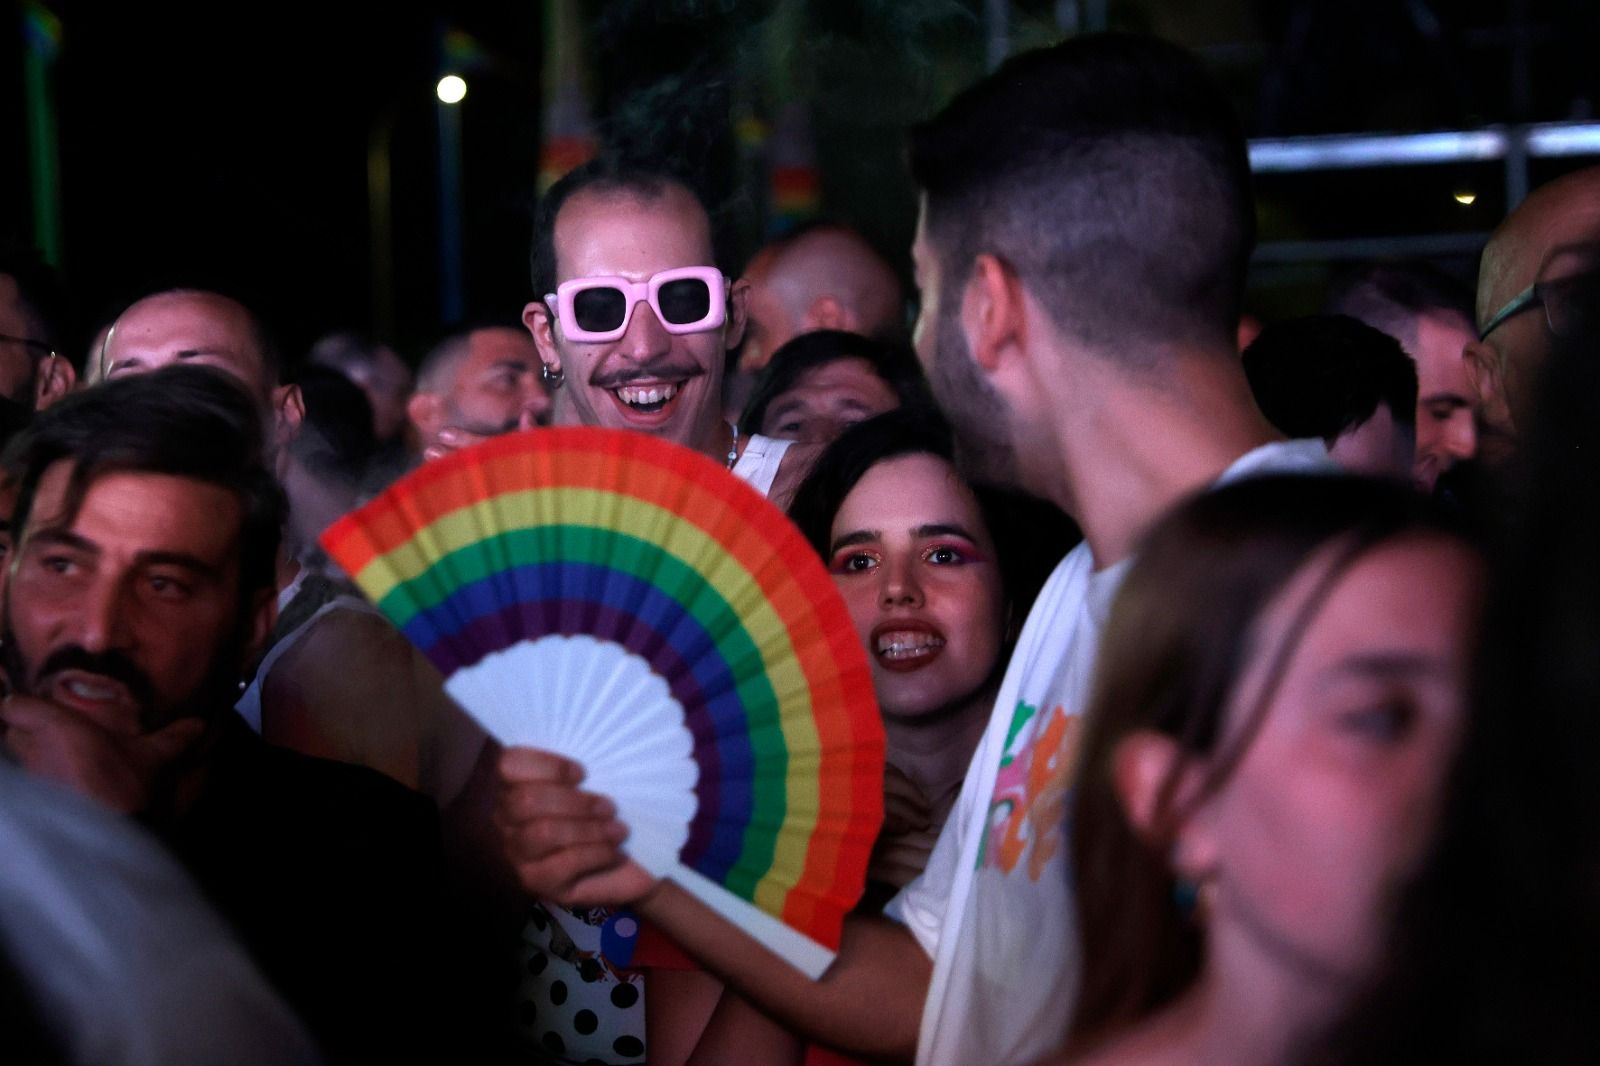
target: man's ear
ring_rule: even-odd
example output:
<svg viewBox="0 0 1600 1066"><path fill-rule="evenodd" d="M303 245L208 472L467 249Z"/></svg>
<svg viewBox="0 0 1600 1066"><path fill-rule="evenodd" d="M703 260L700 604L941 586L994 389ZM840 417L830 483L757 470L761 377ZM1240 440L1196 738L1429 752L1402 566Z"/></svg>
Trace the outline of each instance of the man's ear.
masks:
<svg viewBox="0 0 1600 1066"><path fill-rule="evenodd" d="M303 396L298 384L281 385L273 390L271 400L274 417L274 431L279 451L284 449L297 438L305 415Z"/></svg>
<svg viewBox="0 0 1600 1066"><path fill-rule="evenodd" d="M434 443L445 424L444 404L442 398L430 393L416 392L407 400L406 411L408 419L414 428L422 445L426 446Z"/></svg>
<svg viewBox="0 0 1600 1066"><path fill-rule="evenodd" d="M1500 391L1501 364L1497 351L1485 342L1473 340L1467 343L1463 351L1463 356L1469 376L1477 395L1480 410L1489 408Z"/></svg>
<svg viewBox="0 0 1600 1066"><path fill-rule="evenodd" d="M1025 297L1020 280L1007 263L992 254L979 254L974 261L971 274L962 294L961 318L975 362L988 371L997 369L1005 356L1018 350L1026 339Z"/></svg>
<svg viewBox="0 0 1600 1066"><path fill-rule="evenodd" d="M730 351L736 348L743 338L748 318L748 303L750 291L750 283L742 278L734 282L729 292L727 320L725 327L724 348Z"/></svg>
<svg viewBox="0 0 1600 1066"><path fill-rule="evenodd" d="M1193 808L1204 786L1206 770L1204 761L1183 753L1174 738L1153 730L1137 730L1122 740L1112 752L1113 785L1134 833L1148 844L1160 848L1171 848L1174 872L1199 881L1215 866L1215 848L1203 818L1196 817Z"/></svg>
<svg viewBox="0 0 1600 1066"><path fill-rule="evenodd" d="M559 374L562 370L560 354L554 336L554 317L547 304L539 299L526 304L522 314L522 322L529 331L535 342L541 362L547 367L551 374Z"/></svg>
<svg viewBox="0 0 1600 1066"><path fill-rule="evenodd" d="M832 295L824 295L818 297L808 308L802 319L802 332L823 329L857 331L859 324L857 317L849 311Z"/></svg>
<svg viewBox="0 0 1600 1066"><path fill-rule="evenodd" d="M37 377L35 401L35 410L43 411L75 388L77 380L77 372L69 360L53 352L41 364Z"/></svg>
<svg viewBox="0 0 1600 1066"><path fill-rule="evenodd" d="M248 635L249 639L245 652L246 662L253 662L265 649L267 640L277 619L278 610L277 601L277 591L271 588L259 590L255 593L251 606Z"/></svg>

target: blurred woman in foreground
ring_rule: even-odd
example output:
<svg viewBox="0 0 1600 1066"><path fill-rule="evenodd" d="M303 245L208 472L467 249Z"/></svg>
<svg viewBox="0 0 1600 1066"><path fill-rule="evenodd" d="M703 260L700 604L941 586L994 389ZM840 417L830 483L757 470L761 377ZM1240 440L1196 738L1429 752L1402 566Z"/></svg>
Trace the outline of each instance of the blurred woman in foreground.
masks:
<svg viewBox="0 0 1600 1066"><path fill-rule="evenodd" d="M1570 278L1539 293L1549 308L1546 321L1563 327L1540 381L1535 417L1511 469L1502 512L1509 521L1497 556L1474 685L1472 719L1450 787L1434 852L1404 899L1389 936L1383 979L1313 1062L1385 1066L1430 1061L1463 1064L1524 1062L1560 1066L1600 1062L1600 787L1600 495L1600 276Z"/></svg>
<svg viewBox="0 0 1600 1066"><path fill-rule="evenodd" d="M1070 822L1084 968L1065 1061L1092 1064L1225 1062L1233 1066L1279 1063L1298 1056L1344 1010L1374 969L1392 896L1427 845L1440 788L1463 723L1463 684L1482 571L1477 552L1407 488L1337 476L1246 480L1197 497L1160 524L1145 543L1120 592L1102 647L1095 698L1085 719L1081 771Z"/></svg>

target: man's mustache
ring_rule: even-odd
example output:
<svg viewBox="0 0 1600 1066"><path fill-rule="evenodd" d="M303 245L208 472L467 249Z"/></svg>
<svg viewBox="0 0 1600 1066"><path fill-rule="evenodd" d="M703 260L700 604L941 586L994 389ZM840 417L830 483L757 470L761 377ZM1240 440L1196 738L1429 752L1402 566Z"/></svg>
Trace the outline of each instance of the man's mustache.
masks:
<svg viewBox="0 0 1600 1066"><path fill-rule="evenodd" d="M91 653L76 644L57 649L48 656L33 679L35 685L44 678L70 669L100 676L121 684L137 704L147 708L154 698L154 687L149 677L124 655L115 651Z"/></svg>
<svg viewBox="0 0 1600 1066"><path fill-rule="evenodd" d="M692 362L660 360L643 365L631 364L613 370L597 372L590 380L591 386L606 389L617 389L639 380L664 381L680 381L704 375L705 369Z"/></svg>

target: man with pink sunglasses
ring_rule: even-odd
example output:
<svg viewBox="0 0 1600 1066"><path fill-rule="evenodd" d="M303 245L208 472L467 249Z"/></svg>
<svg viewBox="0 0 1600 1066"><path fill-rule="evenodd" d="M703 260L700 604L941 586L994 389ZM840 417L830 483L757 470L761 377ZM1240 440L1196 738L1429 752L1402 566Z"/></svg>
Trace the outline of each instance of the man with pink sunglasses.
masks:
<svg viewBox="0 0 1600 1066"><path fill-rule="evenodd" d="M811 455L787 450L787 442L745 437L723 418L720 399L727 354L742 338L747 316L748 283L727 278L715 265L708 211L685 184L665 174L597 159L565 176L541 200L535 227L531 269L535 297L522 316L537 345L546 382L554 388L553 424L590 425L651 433L714 457L781 505L791 493Z"/></svg>
<svg viewBox="0 0 1600 1066"><path fill-rule="evenodd" d="M706 454L784 507L815 453L816 447L742 434L722 416L722 382L729 351L738 345L746 326L749 283L730 279L715 266L709 213L691 189L673 176L601 159L572 171L541 199L535 225L531 261L534 298L522 312L553 395L551 422L647 432ZM564 1061L636 1062L645 1059L644 1005L648 996L655 1039L704 1025L720 989L713 977L701 972L652 968L644 979L608 954L607 931L633 916L603 908L566 909L542 899L522 933L529 962L519 991L527 1037L542 1049L561 1048Z"/></svg>

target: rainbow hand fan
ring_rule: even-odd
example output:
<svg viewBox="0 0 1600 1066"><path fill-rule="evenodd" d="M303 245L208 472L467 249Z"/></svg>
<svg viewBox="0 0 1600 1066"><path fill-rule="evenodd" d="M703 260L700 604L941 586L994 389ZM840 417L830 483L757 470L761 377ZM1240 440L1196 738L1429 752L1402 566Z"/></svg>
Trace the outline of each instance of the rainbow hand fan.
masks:
<svg viewBox="0 0 1600 1066"><path fill-rule="evenodd" d="M699 453L639 433L567 427L503 436L422 467L328 530L322 541L330 555L445 676L447 691L502 743L555 750L586 767L585 788L612 797L630 833L625 849L646 869L675 882L814 978L832 962L844 915L859 898L882 813L883 734L864 651L825 567L786 517L748 486Z"/></svg>

